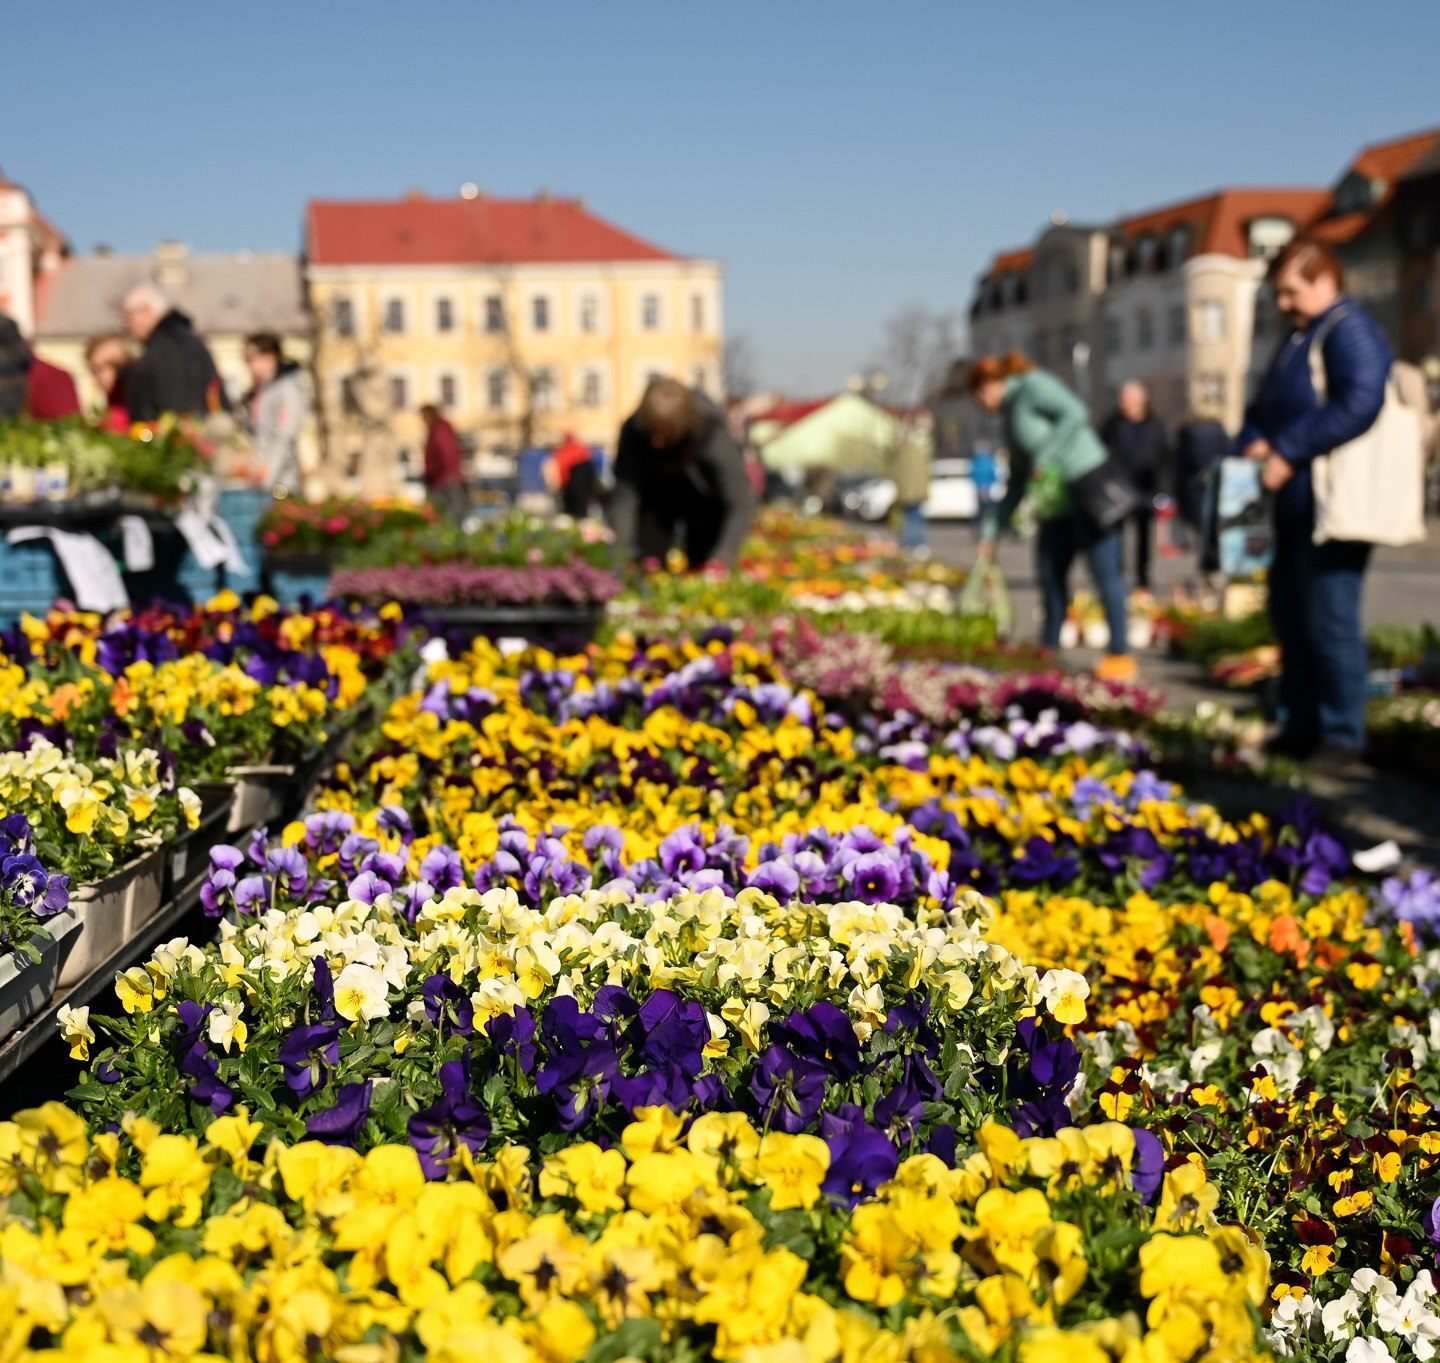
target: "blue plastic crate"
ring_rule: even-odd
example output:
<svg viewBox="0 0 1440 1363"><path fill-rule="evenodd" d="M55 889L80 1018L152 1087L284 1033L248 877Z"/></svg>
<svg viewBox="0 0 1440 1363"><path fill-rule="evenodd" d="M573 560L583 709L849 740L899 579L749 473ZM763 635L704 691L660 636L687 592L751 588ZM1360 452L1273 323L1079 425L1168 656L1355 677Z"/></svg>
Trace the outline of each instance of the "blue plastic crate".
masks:
<svg viewBox="0 0 1440 1363"><path fill-rule="evenodd" d="M73 595L71 585L48 540L27 541L13 545L0 534L0 621L9 626L25 613L43 616L57 599Z"/></svg>
<svg viewBox="0 0 1440 1363"><path fill-rule="evenodd" d="M262 489L225 489L219 493L218 513L233 532L246 559L247 571L239 573L223 569L220 579L224 587L243 595L260 590L260 550L256 531L260 521L271 505L271 493Z"/></svg>
<svg viewBox="0 0 1440 1363"><path fill-rule="evenodd" d="M274 568L270 573L269 590L281 605L298 605L304 597L312 603L318 603L327 599L328 574L295 572Z"/></svg>

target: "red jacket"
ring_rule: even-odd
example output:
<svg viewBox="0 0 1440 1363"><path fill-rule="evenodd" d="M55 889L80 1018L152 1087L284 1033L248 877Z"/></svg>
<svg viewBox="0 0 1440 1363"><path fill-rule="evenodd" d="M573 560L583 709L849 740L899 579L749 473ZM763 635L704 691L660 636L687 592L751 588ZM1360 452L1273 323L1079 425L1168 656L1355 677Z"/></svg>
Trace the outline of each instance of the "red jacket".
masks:
<svg viewBox="0 0 1440 1363"><path fill-rule="evenodd" d="M424 462L423 481L428 489L437 491L463 481L463 457L459 439L452 425L443 418L437 418L428 432L424 448Z"/></svg>
<svg viewBox="0 0 1440 1363"><path fill-rule="evenodd" d="M81 408L75 382L68 372L35 357L32 362L28 378L26 413L36 420L51 420L80 415Z"/></svg>

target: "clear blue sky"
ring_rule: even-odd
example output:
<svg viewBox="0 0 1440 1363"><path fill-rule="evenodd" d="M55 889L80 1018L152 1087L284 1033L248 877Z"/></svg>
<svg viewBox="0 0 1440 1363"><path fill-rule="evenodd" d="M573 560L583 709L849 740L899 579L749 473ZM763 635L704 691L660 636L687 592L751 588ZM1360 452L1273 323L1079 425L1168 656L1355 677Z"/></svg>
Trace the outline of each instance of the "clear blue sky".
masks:
<svg viewBox="0 0 1440 1363"><path fill-rule="evenodd" d="M509 0L505 3L298 0L246 4L144 0L131 6L51 0L6 9L0 168L26 185L79 248L148 249L159 237L182 237L199 249L296 249L308 197L389 196L414 186L442 195L471 179L495 194L580 193L594 209L672 249L726 261L729 329L749 339L760 379L806 393L832 388L877 353L885 318L907 303L963 309L975 274L993 249L1027 241L1052 210L1100 218L1229 184L1329 183L1359 144L1440 122L1440 4L1435 0L1148 3L1037 0L978 8L957 0L707 0Z"/></svg>

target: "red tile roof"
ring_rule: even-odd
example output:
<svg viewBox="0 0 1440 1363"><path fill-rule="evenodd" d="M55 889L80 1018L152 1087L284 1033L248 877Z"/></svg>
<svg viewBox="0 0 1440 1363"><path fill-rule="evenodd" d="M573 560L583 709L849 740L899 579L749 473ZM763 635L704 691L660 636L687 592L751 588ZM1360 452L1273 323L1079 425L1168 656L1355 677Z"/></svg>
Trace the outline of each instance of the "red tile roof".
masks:
<svg viewBox="0 0 1440 1363"><path fill-rule="evenodd" d="M580 201L542 196L528 201L486 198L432 199L417 195L390 201L311 201L307 217L307 253L311 263L322 265L381 264L546 263L652 261L681 259L589 213Z"/></svg>
<svg viewBox="0 0 1440 1363"><path fill-rule="evenodd" d="M817 399L807 400L785 401L758 415L753 420L764 422L773 422L787 426L805 418L835 400L833 395Z"/></svg>
<svg viewBox="0 0 1440 1363"><path fill-rule="evenodd" d="M1440 145L1440 128L1432 128L1425 131L1370 145L1362 149L1345 173L1357 173L1369 179L1385 181L1391 186L1425 155Z"/></svg>
<svg viewBox="0 0 1440 1363"><path fill-rule="evenodd" d="M1116 229L1130 242L1148 233L1163 234L1180 225L1188 225L1192 231L1191 254L1222 254L1243 259L1249 255L1247 227L1254 219L1269 216L1287 217L1302 227L1329 203L1329 192L1317 189L1239 189L1231 188L1122 219Z"/></svg>
<svg viewBox="0 0 1440 1363"><path fill-rule="evenodd" d="M993 259L989 273L990 277L1012 272L1017 272L1029 269L1034 260L1034 249L1022 248L997 254Z"/></svg>

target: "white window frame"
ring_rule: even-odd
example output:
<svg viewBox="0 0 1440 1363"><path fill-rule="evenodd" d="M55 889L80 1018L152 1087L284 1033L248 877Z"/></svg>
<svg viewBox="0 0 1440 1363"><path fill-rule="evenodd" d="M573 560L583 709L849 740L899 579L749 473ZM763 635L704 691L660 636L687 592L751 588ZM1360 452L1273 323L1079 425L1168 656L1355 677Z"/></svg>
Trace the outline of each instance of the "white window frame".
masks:
<svg viewBox="0 0 1440 1363"><path fill-rule="evenodd" d="M436 338L453 338L463 335L465 327L462 299L451 290L437 290L429 295L427 320L429 324L429 334ZM449 330L443 330L439 324L439 309L442 302L449 302L451 309L451 325Z"/></svg>
<svg viewBox="0 0 1440 1363"><path fill-rule="evenodd" d="M578 410L590 412L603 411L610 403L609 367L605 363L593 361L579 365L575 371L576 389L575 405ZM585 385L588 378L596 379L597 399L592 405L585 400Z"/></svg>
<svg viewBox="0 0 1440 1363"><path fill-rule="evenodd" d="M526 292L524 308L525 314L524 325L527 333L535 336L556 337L561 334L561 320L555 292L551 289L535 289ZM535 326L535 305L542 299L545 304L547 324L543 329Z"/></svg>
<svg viewBox="0 0 1440 1363"><path fill-rule="evenodd" d="M602 337L608 335L608 307L604 290L589 286L585 286L576 290L574 301L574 329L577 336ZM595 305L596 325L593 329L587 329L584 325L585 303L592 300Z"/></svg>
<svg viewBox="0 0 1440 1363"><path fill-rule="evenodd" d="M665 331L665 304L663 291L656 289L644 289L637 296L637 309L636 314L637 330L644 333L657 334ZM654 327L646 324L646 303L653 298L656 305L656 321Z"/></svg>
<svg viewBox="0 0 1440 1363"><path fill-rule="evenodd" d="M458 413L466 410L466 378L463 368L453 365L438 365L431 368L431 378L432 400L444 411ZM455 398L453 404L447 404L442 401L441 389L442 381L446 378L452 379L455 390Z"/></svg>
<svg viewBox="0 0 1440 1363"><path fill-rule="evenodd" d="M501 364L493 364L484 367L481 380L483 401L480 405L485 413L502 416L511 410L514 392L514 377L509 366ZM492 404L492 381L496 375L501 376L503 401L497 406Z"/></svg>
<svg viewBox="0 0 1440 1363"><path fill-rule="evenodd" d="M688 315L689 329L692 335L708 335L711 306L707 291L693 287L689 292L688 301Z"/></svg>
<svg viewBox="0 0 1440 1363"><path fill-rule="evenodd" d="M387 381L391 386L390 395L393 413L403 413L412 411L420 404L418 376L413 366L407 365L391 365L384 367ZM398 379L404 383L406 398L402 404L396 405L394 401L393 383Z"/></svg>
<svg viewBox="0 0 1440 1363"><path fill-rule="evenodd" d="M564 410L563 371L559 363L547 362L530 367L530 402L532 411L537 414L546 415L554 415ZM542 374L548 375L550 381L547 387L548 399L542 404L536 385L536 378Z"/></svg>
<svg viewBox="0 0 1440 1363"><path fill-rule="evenodd" d="M395 336L406 336L412 334L413 298L406 293L399 291L387 291L381 295L378 332L382 337ZM387 324L392 303L399 303L401 310L402 326L397 330L391 330Z"/></svg>
<svg viewBox="0 0 1440 1363"><path fill-rule="evenodd" d="M1228 310L1223 299L1202 299L1195 304L1194 315L1194 333L1197 339L1204 342L1217 343L1225 340L1228 327ZM1215 319L1216 325L1211 327L1211 319Z"/></svg>
<svg viewBox="0 0 1440 1363"><path fill-rule="evenodd" d="M478 295L477 331L481 336L502 336L506 333L508 320L508 299L504 290L497 287L482 289ZM497 300L500 306L500 327L492 330L489 325L490 300Z"/></svg>
<svg viewBox="0 0 1440 1363"><path fill-rule="evenodd" d="M361 330L361 312L360 301L356 295L348 291L339 290L330 294L327 300L327 330L331 336L344 340L355 340L359 338ZM348 304L350 315L350 331L341 332L334 324L336 306L341 303Z"/></svg>

